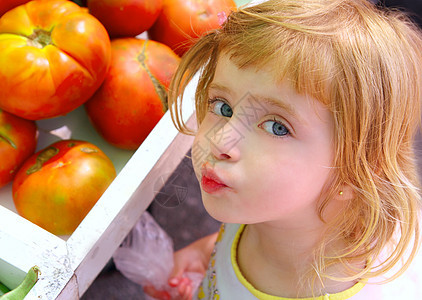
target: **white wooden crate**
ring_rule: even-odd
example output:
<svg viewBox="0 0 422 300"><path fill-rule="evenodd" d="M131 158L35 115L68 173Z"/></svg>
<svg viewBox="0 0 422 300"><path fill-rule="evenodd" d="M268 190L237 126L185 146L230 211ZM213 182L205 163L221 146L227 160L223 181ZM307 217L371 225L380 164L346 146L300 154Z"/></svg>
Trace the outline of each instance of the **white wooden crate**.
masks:
<svg viewBox="0 0 422 300"><path fill-rule="evenodd" d="M71 236L59 237L50 233L21 217L16 213L11 194L11 183L0 190L0 281L12 288L20 282L31 266L38 265L42 273L38 282L28 295L26 299L67 299L78 299L87 289L108 261L116 249L154 198L159 189L160 183L173 172L192 145L193 137L180 134L175 129L168 111L140 147L135 151L121 150L107 144L95 131L89 122L83 107L76 110L63 117L37 122L40 132L38 149L45 147L60 138L51 134L51 130L68 128L71 132L71 138L89 141L101 148L114 162L118 175ZM186 104L183 108L185 116L190 116L188 123L195 127L195 119L193 115L193 99L197 81L193 81L188 87L185 93Z"/></svg>

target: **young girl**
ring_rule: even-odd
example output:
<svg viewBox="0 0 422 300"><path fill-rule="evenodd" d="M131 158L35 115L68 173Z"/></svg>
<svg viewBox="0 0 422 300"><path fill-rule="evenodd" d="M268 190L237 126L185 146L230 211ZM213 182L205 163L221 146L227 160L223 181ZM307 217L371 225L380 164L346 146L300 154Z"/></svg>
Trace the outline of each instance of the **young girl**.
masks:
<svg viewBox="0 0 422 300"><path fill-rule="evenodd" d="M419 203L418 182L412 141L419 125L422 81L422 37L417 28L401 13L390 11L382 11L365 0L270 0L254 6L241 8L229 15L222 28L206 35L184 56L171 88L172 117L181 132L193 133L182 121L180 96L193 74L201 72L196 95L196 114L199 125L192 151L193 166L201 187L203 203L209 214L224 224L219 233L201 239L175 254L175 268L169 284L178 288L179 299L191 299L192 285L182 274L187 271L207 272L194 298L231 300L238 299L422 299L419 288L422 281L411 267L399 279L385 283L403 273L416 256L420 238L418 217ZM158 296L159 291L146 287L147 293Z"/></svg>

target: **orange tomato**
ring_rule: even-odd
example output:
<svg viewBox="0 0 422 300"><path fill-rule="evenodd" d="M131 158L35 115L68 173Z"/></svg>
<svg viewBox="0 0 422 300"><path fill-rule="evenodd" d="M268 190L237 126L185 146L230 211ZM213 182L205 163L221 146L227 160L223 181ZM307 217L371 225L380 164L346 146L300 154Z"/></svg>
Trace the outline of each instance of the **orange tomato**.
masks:
<svg viewBox="0 0 422 300"><path fill-rule="evenodd" d="M100 149L91 143L75 140L61 140L32 155L20 168L13 182L12 190L13 200L18 213L26 219L56 235L67 235L73 232L110 184L114 180L116 173L112 162Z"/></svg>
<svg viewBox="0 0 422 300"><path fill-rule="evenodd" d="M137 149L164 114L166 109L167 101L167 90L171 79L179 63L180 59L170 48L163 44L150 40L145 40L133 38L112 39L112 59L109 71L102 85L91 99L85 105L88 116L99 133L111 144L124 149Z"/></svg>
<svg viewBox="0 0 422 300"><path fill-rule="evenodd" d="M23 118L34 120L49 118L66 114L79 106L89 99L104 79L110 60L110 40L104 27L96 18L89 14L87 9L67 0L34 0L10 10L0 18L0 108Z"/></svg>

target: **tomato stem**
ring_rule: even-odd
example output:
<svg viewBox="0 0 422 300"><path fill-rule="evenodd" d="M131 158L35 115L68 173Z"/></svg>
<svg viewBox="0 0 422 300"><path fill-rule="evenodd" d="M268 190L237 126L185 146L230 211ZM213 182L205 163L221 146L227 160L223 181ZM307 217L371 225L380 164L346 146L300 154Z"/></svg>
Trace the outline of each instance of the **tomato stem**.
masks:
<svg viewBox="0 0 422 300"><path fill-rule="evenodd" d="M16 145L11 139L4 135L0 134L0 140L3 140L7 143L12 147L15 149L17 149L17 146Z"/></svg>
<svg viewBox="0 0 422 300"><path fill-rule="evenodd" d="M145 62L146 57L145 54L147 41L145 41L142 51L138 56L137 59L145 70L150 78L154 86L154 88L160 99L163 105L164 111L165 113L168 109L168 105L167 100L168 97L166 89L159 81L151 72L148 68Z"/></svg>
<svg viewBox="0 0 422 300"><path fill-rule="evenodd" d="M51 33L51 31L47 31L43 29L39 28L35 28L33 32L28 38L29 38L28 44L30 44L30 45L41 49L48 45L52 44Z"/></svg>

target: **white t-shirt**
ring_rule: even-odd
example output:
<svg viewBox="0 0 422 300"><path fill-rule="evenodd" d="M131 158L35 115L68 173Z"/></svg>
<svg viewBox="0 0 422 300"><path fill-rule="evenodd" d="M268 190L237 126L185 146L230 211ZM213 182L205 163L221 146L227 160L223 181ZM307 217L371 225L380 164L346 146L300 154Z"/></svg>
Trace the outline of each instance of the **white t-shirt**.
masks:
<svg viewBox="0 0 422 300"><path fill-rule="evenodd" d="M196 294L196 299L229 300L254 300L258 299L267 300L287 300L293 298L286 298L269 295L259 291L252 286L244 277L239 269L236 258L237 252L237 246L245 225L233 224L223 224L220 229L216 244L211 256L207 272ZM322 300L341 300L345 299L360 300L422 300L422 259L420 254L414 261L409 269L401 276L395 280L385 284L374 284L375 280L372 280L367 283L360 282L349 289L339 293L321 296L316 298L300 298L298 299L307 300L315 299Z"/></svg>

